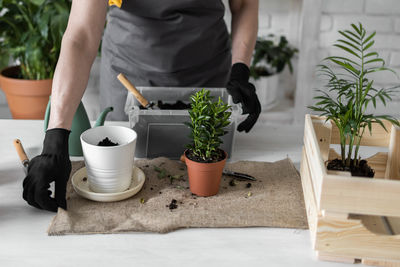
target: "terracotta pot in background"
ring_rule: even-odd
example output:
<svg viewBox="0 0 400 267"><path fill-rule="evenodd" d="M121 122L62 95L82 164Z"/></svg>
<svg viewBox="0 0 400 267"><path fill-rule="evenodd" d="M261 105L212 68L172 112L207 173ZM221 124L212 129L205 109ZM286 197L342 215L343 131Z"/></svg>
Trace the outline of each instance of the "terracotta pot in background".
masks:
<svg viewBox="0 0 400 267"><path fill-rule="evenodd" d="M187 151L185 151L185 162L187 166L189 181L190 191L194 194L201 196L212 196L217 194L219 190L223 169L224 169L227 157L227 153L225 151L225 158L219 162L213 163L202 163L190 160L186 156Z"/></svg>
<svg viewBox="0 0 400 267"><path fill-rule="evenodd" d="M18 76L20 69L18 66L4 68L0 73L0 87L5 93L10 111L14 119L43 119L51 91L52 83L52 79L40 80L28 80L13 78Z"/></svg>

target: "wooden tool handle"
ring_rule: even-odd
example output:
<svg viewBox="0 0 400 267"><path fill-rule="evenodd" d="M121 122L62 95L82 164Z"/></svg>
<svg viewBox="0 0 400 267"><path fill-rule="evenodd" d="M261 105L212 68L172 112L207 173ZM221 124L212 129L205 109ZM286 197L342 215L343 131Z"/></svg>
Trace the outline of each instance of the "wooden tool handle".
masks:
<svg viewBox="0 0 400 267"><path fill-rule="evenodd" d="M25 152L21 142L19 139L15 139L13 142L14 145L19 157L22 163L23 162L25 161L28 160L28 158Z"/></svg>
<svg viewBox="0 0 400 267"><path fill-rule="evenodd" d="M147 108L149 106L149 102L147 100L135 87L121 72L117 77L120 82L124 85L126 89L132 93L143 107Z"/></svg>

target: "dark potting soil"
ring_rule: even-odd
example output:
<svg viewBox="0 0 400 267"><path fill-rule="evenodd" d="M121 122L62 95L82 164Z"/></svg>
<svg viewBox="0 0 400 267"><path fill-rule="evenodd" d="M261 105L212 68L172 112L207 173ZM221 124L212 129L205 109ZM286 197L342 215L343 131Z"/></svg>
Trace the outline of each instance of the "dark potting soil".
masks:
<svg viewBox="0 0 400 267"><path fill-rule="evenodd" d="M170 204L169 205L165 205L171 210L176 209L178 207L177 202L177 200L176 199L172 199Z"/></svg>
<svg viewBox="0 0 400 267"><path fill-rule="evenodd" d="M158 108L162 110L187 110L191 108L191 104L189 102L188 104L183 102L184 101L179 100L174 103L163 103L163 101L159 100L158 99L157 104ZM140 106L140 109L147 109L141 106Z"/></svg>
<svg viewBox="0 0 400 267"><path fill-rule="evenodd" d="M107 136L106 138L99 142L98 145L99 146L117 146L120 144L112 142Z"/></svg>
<svg viewBox="0 0 400 267"><path fill-rule="evenodd" d="M218 155L210 159L204 160L200 157L196 156L191 150L188 150L186 153L186 157L193 161L199 162L202 163L215 163L220 161L224 159L225 159L225 152L219 148Z"/></svg>
<svg viewBox="0 0 400 267"><path fill-rule="evenodd" d="M350 168L343 165L342 161L339 159L336 159L332 160L328 163L327 168L328 170L341 171L350 171L352 176L358 176L372 178L374 177L375 172L368 164L366 160L362 160L359 162L359 166L354 167L354 166L350 167Z"/></svg>

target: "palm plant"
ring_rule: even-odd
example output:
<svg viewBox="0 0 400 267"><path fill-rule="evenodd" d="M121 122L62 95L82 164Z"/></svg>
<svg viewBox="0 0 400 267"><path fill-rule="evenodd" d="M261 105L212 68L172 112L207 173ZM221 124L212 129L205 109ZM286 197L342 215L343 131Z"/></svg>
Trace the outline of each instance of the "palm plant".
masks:
<svg viewBox="0 0 400 267"><path fill-rule="evenodd" d="M378 89L374 85L374 80L369 79L370 74L378 72L388 71L396 74L393 70L385 66L385 61L381 58L377 52L372 50L374 43L374 38L376 31L368 35L366 30L360 22L358 25L351 24L352 30L339 31L341 38L333 45L343 51L346 56L331 56L324 59L327 64L318 65L318 70L321 75L327 79L326 90L316 90L321 94L313 98L318 101L314 106L310 106L309 108L320 113L322 116L326 116L327 120L331 120L338 126L340 137L341 155L342 165L347 168L351 169L359 166L360 161L359 154L360 143L367 127L371 133L373 123L377 123L387 130L383 122L385 120L399 126L399 122L391 116L387 115L376 115L367 113L367 108L372 104L375 109L378 101L386 106L387 102L393 99L391 97L397 87L385 88ZM328 64L330 64L339 69L339 72L335 72Z"/></svg>
<svg viewBox="0 0 400 267"><path fill-rule="evenodd" d="M2 61L7 61L10 56L14 60L19 61L21 68L21 78L35 80L52 78L57 61L61 46L61 40L68 21L71 0L27 0L23 1L17 0L0 0L0 8L1 12L0 19L0 54L7 59Z"/></svg>
<svg viewBox="0 0 400 267"><path fill-rule="evenodd" d="M192 122L187 123L191 130L190 137L193 141L192 144L187 145L187 148L190 149L193 154L205 161L212 161L218 158L220 154L219 147L223 142L221 137L228 133L223 129L230 124L230 118L231 114L229 105L224 103L219 96L218 101L213 101L213 97L211 96L209 90L202 89L202 90L191 96L191 109L189 113Z"/></svg>

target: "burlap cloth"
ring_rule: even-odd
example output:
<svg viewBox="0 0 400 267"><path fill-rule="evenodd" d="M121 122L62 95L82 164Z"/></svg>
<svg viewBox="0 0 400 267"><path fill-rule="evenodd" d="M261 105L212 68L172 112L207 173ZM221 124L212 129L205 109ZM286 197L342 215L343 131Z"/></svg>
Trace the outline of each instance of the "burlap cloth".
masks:
<svg viewBox="0 0 400 267"><path fill-rule="evenodd" d="M236 181L236 185L230 185L231 177L223 176L219 193L212 197L197 197L191 194L187 180L186 167L182 162L174 161L164 158L159 158L151 160L135 160L135 165L142 169L147 177L142 190L136 195L128 199L119 202L107 203L96 202L82 198L75 192L70 181L67 187L67 201L68 211L59 209L48 230L48 235L79 234L113 233L133 231L166 233L180 228L199 227L253 227L257 226L295 228L307 228L306 216L302 190L300 176L290 160L286 159L272 163L243 161L226 164L227 169L249 174L257 178L248 189L248 181ZM182 181L174 179L172 185L168 177L159 179L153 166L165 169L171 175L183 175ZM72 173L84 166L83 162L73 162ZM167 206L176 198L178 207L171 210Z"/></svg>

